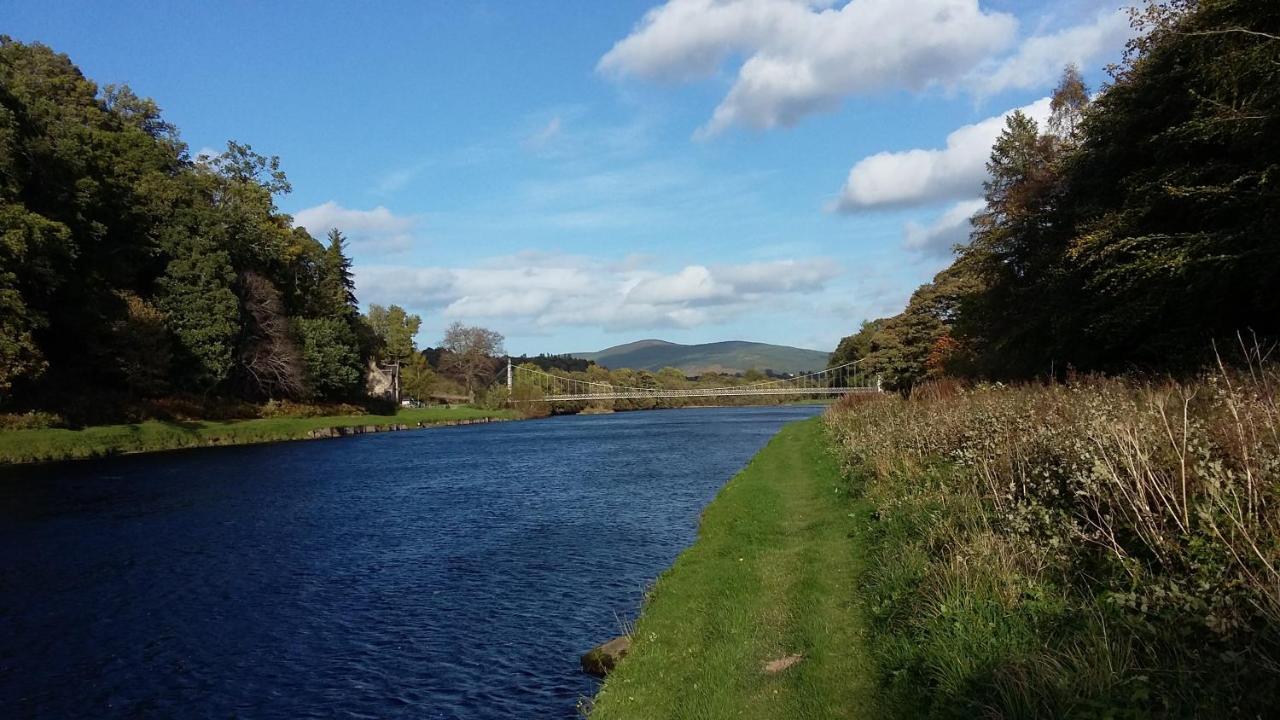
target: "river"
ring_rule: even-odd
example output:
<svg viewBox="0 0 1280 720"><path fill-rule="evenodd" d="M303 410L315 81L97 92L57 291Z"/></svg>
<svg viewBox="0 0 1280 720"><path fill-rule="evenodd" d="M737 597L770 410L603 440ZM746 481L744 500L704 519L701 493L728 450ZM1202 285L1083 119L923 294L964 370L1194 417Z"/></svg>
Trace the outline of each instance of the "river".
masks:
<svg viewBox="0 0 1280 720"><path fill-rule="evenodd" d="M579 654L614 635L637 614L645 589L695 537L699 513L721 487L784 423L820 412L815 406L648 411L368 435L332 440L184 451L0 471L0 718L198 718L574 718L578 701L595 693L597 682L579 670Z"/></svg>

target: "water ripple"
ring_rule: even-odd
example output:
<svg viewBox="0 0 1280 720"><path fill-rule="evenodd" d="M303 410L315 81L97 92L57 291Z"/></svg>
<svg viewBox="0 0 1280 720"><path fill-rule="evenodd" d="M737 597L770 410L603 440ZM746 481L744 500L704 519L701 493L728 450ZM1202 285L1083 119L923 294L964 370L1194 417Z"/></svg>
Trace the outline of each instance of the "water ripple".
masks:
<svg viewBox="0 0 1280 720"><path fill-rule="evenodd" d="M699 512L723 483L787 420L814 414L812 407L645 412L362 436L329 441L204 450L7 471L0 484L0 717L377 718L573 718L577 701L597 688L578 668L578 654L619 632L617 617L633 618L646 586L694 539Z"/></svg>

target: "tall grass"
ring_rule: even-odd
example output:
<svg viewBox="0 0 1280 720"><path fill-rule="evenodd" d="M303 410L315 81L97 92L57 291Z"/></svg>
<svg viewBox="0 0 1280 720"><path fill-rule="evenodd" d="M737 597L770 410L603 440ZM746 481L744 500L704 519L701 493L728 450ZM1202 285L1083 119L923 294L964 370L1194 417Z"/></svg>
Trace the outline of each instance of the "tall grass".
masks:
<svg viewBox="0 0 1280 720"><path fill-rule="evenodd" d="M1280 401L1280 369L1253 356L1245 370L1219 369L1194 382L1163 382L1085 379L1062 385L982 386L932 385L910 397L841 404L828 414L828 426L853 479L876 508L872 566L864 592L883 684L906 715L971 717L1098 716L1266 716L1280 696Z"/></svg>

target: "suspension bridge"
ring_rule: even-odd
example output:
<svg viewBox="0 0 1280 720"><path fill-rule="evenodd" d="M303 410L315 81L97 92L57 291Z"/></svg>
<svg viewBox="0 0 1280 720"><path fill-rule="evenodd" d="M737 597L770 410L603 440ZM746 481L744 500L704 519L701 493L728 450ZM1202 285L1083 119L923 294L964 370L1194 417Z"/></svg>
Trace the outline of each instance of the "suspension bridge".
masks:
<svg viewBox="0 0 1280 720"><path fill-rule="evenodd" d="M507 385L510 397L515 398L518 390L537 390L521 394L526 402L549 402L681 398L707 398L741 396L828 396L880 392L880 377L861 372L857 360L820 371L785 377L776 377L758 382L712 387L671 388L659 385L644 387L581 379L522 366L515 366L507 360Z"/></svg>

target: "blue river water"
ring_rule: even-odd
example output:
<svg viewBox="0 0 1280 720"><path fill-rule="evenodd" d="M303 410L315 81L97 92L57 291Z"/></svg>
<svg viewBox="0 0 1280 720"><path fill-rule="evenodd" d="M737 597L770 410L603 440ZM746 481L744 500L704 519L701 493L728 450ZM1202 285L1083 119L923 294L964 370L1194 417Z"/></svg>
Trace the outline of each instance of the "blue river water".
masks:
<svg viewBox="0 0 1280 720"><path fill-rule="evenodd" d="M721 487L785 422L815 415L816 406L651 411L367 435L333 440L186 451L0 471L0 718L573 718L579 700L594 694L598 682L579 671L579 654L619 633L622 621L635 618L647 585L695 538L699 513Z"/></svg>

